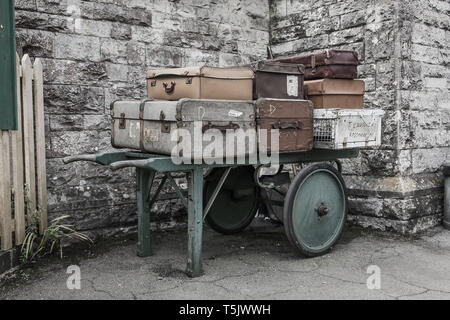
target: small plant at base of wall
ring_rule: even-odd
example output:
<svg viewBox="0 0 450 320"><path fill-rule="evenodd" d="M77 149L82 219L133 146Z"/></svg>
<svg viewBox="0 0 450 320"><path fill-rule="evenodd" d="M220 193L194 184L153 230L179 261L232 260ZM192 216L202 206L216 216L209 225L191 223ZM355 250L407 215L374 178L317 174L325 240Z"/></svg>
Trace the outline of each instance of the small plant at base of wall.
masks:
<svg viewBox="0 0 450 320"><path fill-rule="evenodd" d="M36 210L31 210L29 205L30 201L28 197L28 188L26 185L25 187L27 213L27 224L25 238L21 248L21 262L24 263L30 262L36 259L52 253L57 249L62 260L63 254L63 240L68 239L83 241L89 243L93 242L88 236L75 230L71 224L64 223L65 220L71 216L67 215L61 216L52 220L42 234L40 234L39 229L40 220L43 211L39 205Z"/></svg>

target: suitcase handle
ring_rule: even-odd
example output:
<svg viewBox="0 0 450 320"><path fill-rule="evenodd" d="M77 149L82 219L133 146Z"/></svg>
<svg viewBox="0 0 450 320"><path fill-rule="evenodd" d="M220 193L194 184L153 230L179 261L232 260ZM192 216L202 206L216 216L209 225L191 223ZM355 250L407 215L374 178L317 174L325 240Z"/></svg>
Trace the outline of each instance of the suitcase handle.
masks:
<svg viewBox="0 0 450 320"><path fill-rule="evenodd" d="M301 130L303 127L303 123L298 121L290 122L282 122L278 121L278 122L272 124L272 128L275 129L281 129L279 130L288 129L297 129Z"/></svg>
<svg viewBox="0 0 450 320"><path fill-rule="evenodd" d="M207 124L203 126L202 131L204 134L207 130L212 129L217 129L221 131L225 131L228 129L236 130L240 128L241 127L237 124L230 121L228 125L214 125L210 122Z"/></svg>
<svg viewBox="0 0 450 320"><path fill-rule="evenodd" d="M162 83L164 88L166 93L172 93L174 91L176 83L175 81L172 81L171 84L170 88L167 82Z"/></svg>

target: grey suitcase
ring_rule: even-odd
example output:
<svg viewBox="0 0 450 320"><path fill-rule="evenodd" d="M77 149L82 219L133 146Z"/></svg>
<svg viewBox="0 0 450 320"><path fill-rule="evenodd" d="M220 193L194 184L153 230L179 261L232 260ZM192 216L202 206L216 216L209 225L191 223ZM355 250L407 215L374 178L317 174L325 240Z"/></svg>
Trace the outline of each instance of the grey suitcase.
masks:
<svg viewBox="0 0 450 320"><path fill-rule="evenodd" d="M146 152L168 155L176 154L185 159L228 158L226 143L227 139L231 141L238 128L250 133L244 143L246 148L242 148L243 143L235 142L240 146L232 156L237 157L244 157L250 155L254 156L257 152L257 147L254 110L254 104L250 101L205 100L189 99L182 99L177 101L153 101L149 100L137 101L116 101L111 104L111 116L112 120L111 139L113 147L137 149ZM212 147L213 138L204 134L212 134L223 133L223 154L211 152L211 148L204 148L208 146ZM182 141L186 136L179 130L174 129L184 129L188 132L191 146L190 150L182 150L190 144L186 141ZM210 129L218 129L213 131L207 131Z"/></svg>

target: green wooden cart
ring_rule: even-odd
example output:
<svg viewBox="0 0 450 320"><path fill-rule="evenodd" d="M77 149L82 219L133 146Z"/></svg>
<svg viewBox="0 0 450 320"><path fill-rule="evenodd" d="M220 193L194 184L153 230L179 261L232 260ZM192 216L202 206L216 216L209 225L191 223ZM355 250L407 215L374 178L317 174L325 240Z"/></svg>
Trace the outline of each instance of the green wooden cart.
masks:
<svg viewBox="0 0 450 320"><path fill-rule="evenodd" d="M186 208L188 213L188 242L187 275L194 277L202 275L202 241L203 223L205 219L213 229L224 234L234 233L243 230L254 218L261 201L259 194L260 183L254 168L260 166L248 163L240 164L174 164L170 156L126 151L119 152L72 156L64 159L65 164L76 161L91 161L103 165L109 165L112 170L128 167L135 167L137 175L138 239L138 256L145 257L151 255L150 223L150 208L157 198L165 182L169 181ZM314 256L325 253L334 245L341 235L345 221L348 207L346 189L339 169L326 162L335 161L339 163L338 159L358 157L359 149L333 150L314 149L307 152L284 154L279 155L279 164L292 164L315 163L302 168L292 181L284 199L284 227L289 240L301 255ZM187 199L171 175L172 172L187 172L188 188ZM160 172L165 175L152 196L150 192L156 172ZM211 169L205 178L204 169Z"/></svg>

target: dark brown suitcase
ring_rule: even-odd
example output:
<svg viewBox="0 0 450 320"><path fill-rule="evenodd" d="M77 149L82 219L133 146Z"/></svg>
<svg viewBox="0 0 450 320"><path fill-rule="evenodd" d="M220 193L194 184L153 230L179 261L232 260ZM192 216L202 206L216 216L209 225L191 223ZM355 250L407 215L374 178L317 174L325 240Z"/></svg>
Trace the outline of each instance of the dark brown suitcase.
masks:
<svg viewBox="0 0 450 320"><path fill-rule="evenodd" d="M318 53L291 57L282 57L271 60L274 61L278 61L288 63L303 64L305 67L305 80L329 78L344 79L353 79L357 78L358 53L354 51L342 50L333 50L329 49Z"/></svg>
<svg viewBox="0 0 450 320"><path fill-rule="evenodd" d="M258 61L251 65L255 73L253 88L253 95L255 100L262 98L293 99L304 99L304 74L305 70L303 65L270 61Z"/></svg>
<svg viewBox="0 0 450 320"><path fill-rule="evenodd" d="M311 150L313 146L313 106L311 101L305 100L280 99L260 98L255 103L256 118L259 141L259 148L267 149L268 154L277 150L272 150L271 133L273 129L279 129L279 153L288 153L306 151ZM267 140L260 129L267 129Z"/></svg>

